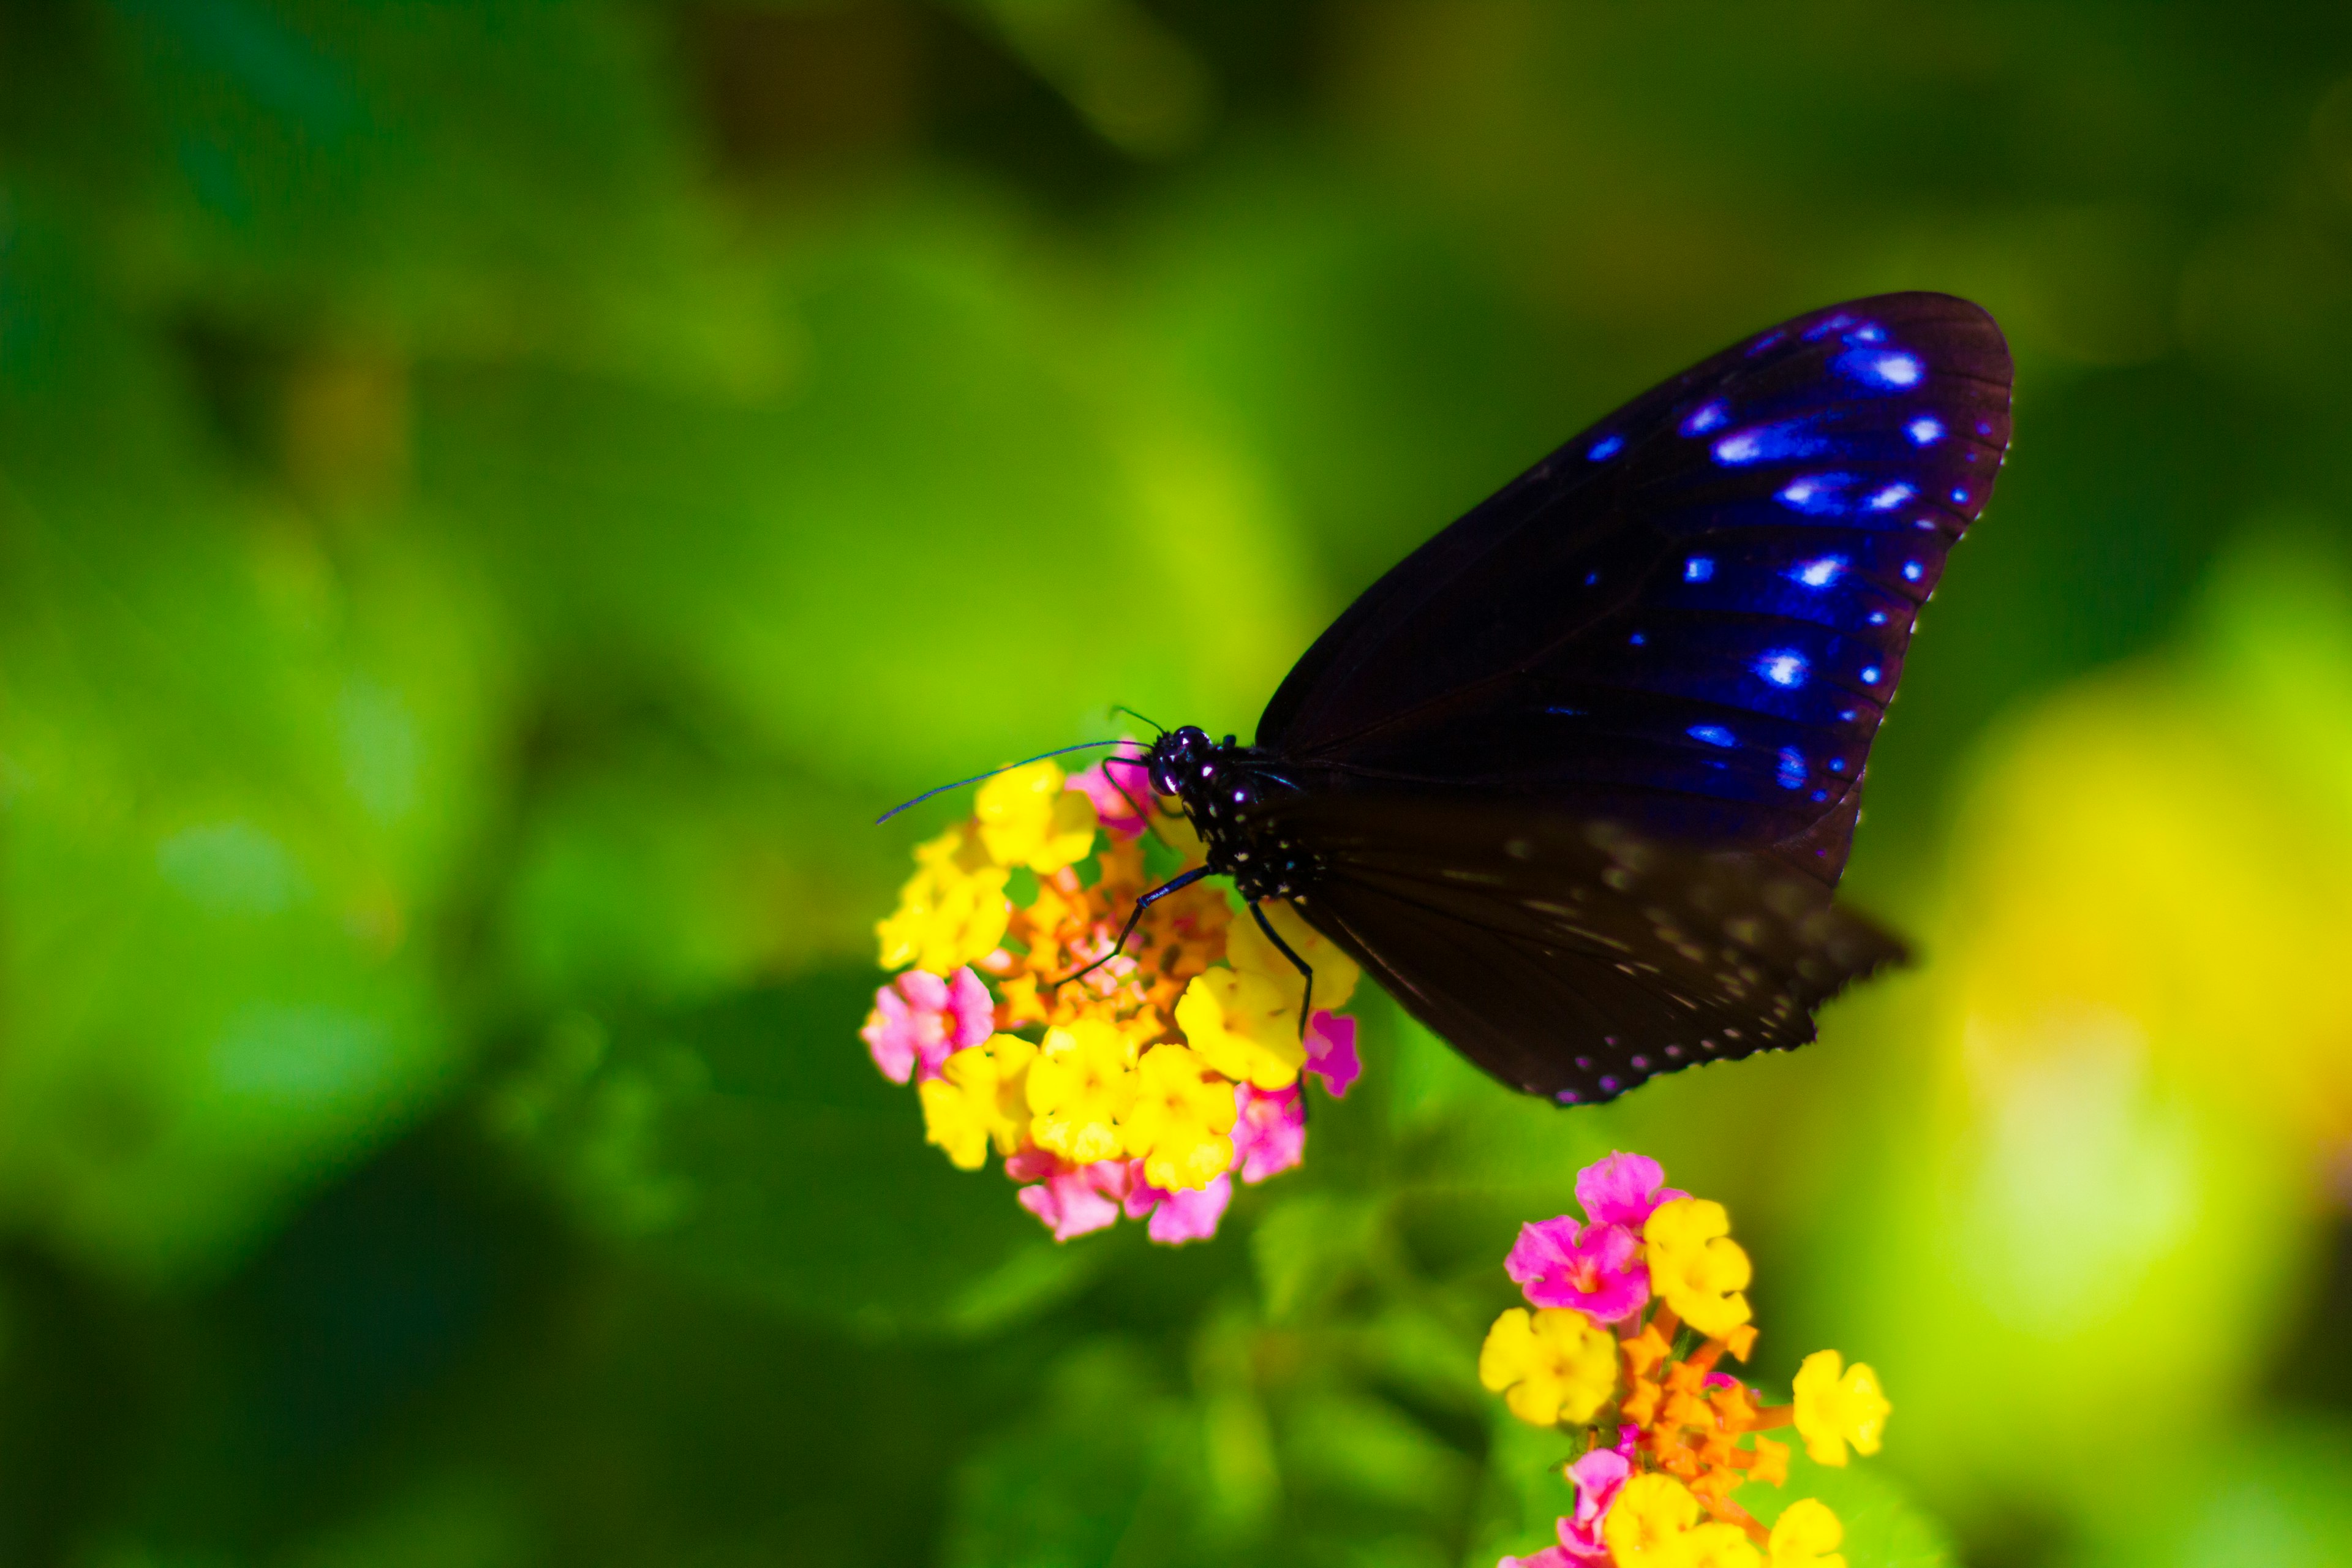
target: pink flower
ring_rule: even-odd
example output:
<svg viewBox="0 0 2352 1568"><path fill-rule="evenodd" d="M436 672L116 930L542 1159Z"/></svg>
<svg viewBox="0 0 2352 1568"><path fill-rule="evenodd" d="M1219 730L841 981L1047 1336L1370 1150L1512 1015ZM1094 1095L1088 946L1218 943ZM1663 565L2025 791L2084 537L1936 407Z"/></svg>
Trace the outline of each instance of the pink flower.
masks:
<svg viewBox="0 0 2352 1568"><path fill-rule="evenodd" d="M1026 1149L1006 1160L1006 1171L1016 1179L1044 1175L1040 1184L1023 1187L1016 1195L1018 1202L1049 1227L1057 1242L1108 1227L1119 1218L1122 1199L1128 1195L1130 1181L1128 1161L1107 1161L1086 1166L1066 1166L1044 1151Z"/></svg>
<svg viewBox="0 0 2352 1568"><path fill-rule="evenodd" d="M1632 1471L1631 1460L1621 1449L1595 1448L1568 1468L1568 1478L1576 1487L1577 1498L1572 1516L1559 1519L1558 1530L1561 1553L1574 1568L1611 1568L1612 1559L1602 1534L1604 1518Z"/></svg>
<svg viewBox="0 0 2352 1568"><path fill-rule="evenodd" d="M1238 1115L1231 1134L1234 1149L1234 1165L1244 1181L1254 1184L1301 1163L1306 1135L1304 1096L1297 1085L1279 1091L1260 1091L1245 1082L1234 1085Z"/></svg>
<svg viewBox="0 0 2352 1568"><path fill-rule="evenodd" d="M1361 1072L1356 1046L1357 1019L1320 1009L1311 1016L1304 1045L1307 1052L1306 1070L1321 1078L1328 1091L1335 1098L1342 1098Z"/></svg>
<svg viewBox="0 0 2352 1568"><path fill-rule="evenodd" d="M1654 1210L1663 1204L1690 1195L1684 1192L1663 1187L1663 1168L1649 1157L1617 1152L1580 1172L1576 1180L1576 1194L1589 1220L1595 1224L1622 1226L1638 1234Z"/></svg>
<svg viewBox="0 0 2352 1568"><path fill-rule="evenodd" d="M906 1083L919 1067L923 1080L940 1078L944 1060L956 1050L984 1042L993 1030L993 1005L984 984L968 965L948 981L920 970L908 970L880 989L861 1034L877 1068L893 1082Z"/></svg>
<svg viewBox="0 0 2352 1568"><path fill-rule="evenodd" d="M1152 1242L1172 1246L1213 1238L1232 1195L1231 1173L1221 1173L1202 1189L1168 1192L1145 1184L1138 1170L1124 1205L1129 1218L1140 1218L1149 1212L1148 1236Z"/></svg>
<svg viewBox="0 0 2352 1568"><path fill-rule="evenodd" d="M1017 1182L1032 1182L1049 1178L1066 1168L1057 1156L1033 1144L1027 1144L1003 1160L1003 1169L1007 1177Z"/></svg>
<svg viewBox="0 0 2352 1568"><path fill-rule="evenodd" d="M1544 1549L1524 1557L1507 1555L1499 1559L1497 1568L1582 1568L1582 1564L1562 1547L1556 1546ZM1564 1519L1559 1521L1559 1529L1565 1534L1569 1521ZM1606 1559L1601 1568L1608 1568Z"/></svg>
<svg viewBox="0 0 2352 1568"><path fill-rule="evenodd" d="M1150 791L1142 769L1123 763L1105 762L1071 775L1066 786L1083 791L1094 804L1099 825L1118 838L1132 839L1143 832L1147 823L1137 808ZM1136 742L1126 742L1114 751L1113 757L1142 758L1146 751Z"/></svg>
<svg viewBox="0 0 2352 1568"><path fill-rule="evenodd" d="M1526 1299L1536 1307L1571 1308L1581 1311L1600 1326L1619 1321L1640 1309L1650 1299L1650 1282L1638 1237L1621 1225L1599 1224L1579 1226L1566 1215L1524 1226L1505 1264L1509 1277L1522 1285Z"/></svg>

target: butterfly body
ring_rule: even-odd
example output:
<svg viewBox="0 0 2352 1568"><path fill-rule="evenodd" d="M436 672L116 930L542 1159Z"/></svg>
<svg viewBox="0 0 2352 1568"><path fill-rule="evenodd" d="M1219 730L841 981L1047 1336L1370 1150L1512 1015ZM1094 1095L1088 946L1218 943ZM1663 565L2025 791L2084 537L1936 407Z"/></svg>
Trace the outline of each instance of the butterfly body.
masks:
<svg viewBox="0 0 2352 1568"><path fill-rule="evenodd" d="M1239 746L1231 735L1220 746L1196 727L1187 725L1160 736L1145 763L1156 795L1176 799L1202 838L1209 874L1226 876L1247 902L1276 897L1296 902L1303 897L1321 869L1310 848L1297 844L1269 824L1265 810L1275 798L1298 793L1296 785L1278 776L1276 754L1259 748Z"/></svg>
<svg viewBox="0 0 2352 1568"><path fill-rule="evenodd" d="M1207 872L1230 876L1247 901L1280 898L1382 980L1405 1007L1499 1079L1568 1104L1606 1100L1663 1070L1809 1041L1812 1009L1849 982L1902 956L1898 942L1831 900L1852 840L1870 747L1947 552L1983 506L2008 446L2010 360L1990 316L1950 296L1901 293L1817 310L1725 351L1611 414L1435 536L1367 590L1299 660L1270 701L1251 747L1188 728L1162 734L1146 763L1155 789L1179 802L1207 846Z"/></svg>

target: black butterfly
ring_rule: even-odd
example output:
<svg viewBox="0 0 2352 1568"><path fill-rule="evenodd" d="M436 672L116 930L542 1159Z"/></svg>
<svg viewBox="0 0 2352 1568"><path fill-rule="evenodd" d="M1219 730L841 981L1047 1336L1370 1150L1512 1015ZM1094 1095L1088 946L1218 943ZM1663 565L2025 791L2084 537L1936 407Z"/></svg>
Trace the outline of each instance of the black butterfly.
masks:
<svg viewBox="0 0 2352 1568"><path fill-rule="evenodd" d="M1848 854L1870 742L1896 686L1907 641L1951 547L1985 505L2009 442L2011 360L1988 313L1948 295L1904 293L1862 300L1801 317L1718 354L1612 413L1428 542L1367 590L1301 658L1270 701L1249 748L1186 727L1163 733L1138 766L1192 818L1208 863L1142 900L1209 874L1230 876L1275 943L1293 958L1257 905L1279 898L1360 963L1414 1016L1504 1083L1569 1104L1605 1100L1664 1071L1811 1040L1811 1010L1851 981L1904 955L1898 941L1831 900Z"/></svg>

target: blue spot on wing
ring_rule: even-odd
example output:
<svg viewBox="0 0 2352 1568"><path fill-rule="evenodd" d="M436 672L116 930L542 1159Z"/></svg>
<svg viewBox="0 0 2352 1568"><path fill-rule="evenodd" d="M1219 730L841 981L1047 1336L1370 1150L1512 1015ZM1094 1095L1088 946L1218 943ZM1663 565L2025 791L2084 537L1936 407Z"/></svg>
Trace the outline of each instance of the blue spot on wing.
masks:
<svg viewBox="0 0 2352 1568"><path fill-rule="evenodd" d="M1811 420L1796 419L1742 429L1717 439L1711 450L1716 462L1727 467L1740 467L1759 463L1788 460L1820 455L1830 450L1831 443L1811 428Z"/></svg>
<svg viewBox="0 0 2352 1568"><path fill-rule="evenodd" d="M1915 355L1896 349L1857 346L1832 361L1832 370L1866 388L1877 391L1897 391L1916 386L1925 378L1925 364Z"/></svg>
<svg viewBox="0 0 2352 1568"><path fill-rule="evenodd" d="M1811 516L1839 516L1852 510L1851 491L1859 484L1858 476L1843 472L1799 476L1776 492L1775 499L1792 510Z"/></svg>
<svg viewBox="0 0 2352 1568"><path fill-rule="evenodd" d="M1731 731L1723 726L1712 724L1691 725L1685 731L1692 738L1712 746L1728 748L1736 745L1736 740Z"/></svg>
<svg viewBox="0 0 2352 1568"><path fill-rule="evenodd" d="M1594 443L1588 453L1588 458L1592 461L1603 461L1616 455L1625 445L1622 436L1613 434L1602 437Z"/></svg>
<svg viewBox="0 0 2352 1568"><path fill-rule="evenodd" d="M1680 426L1680 433L1686 437L1693 437L1718 427L1727 422L1728 416L1727 404L1719 398L1704 404L1686 417Z"/></svg>

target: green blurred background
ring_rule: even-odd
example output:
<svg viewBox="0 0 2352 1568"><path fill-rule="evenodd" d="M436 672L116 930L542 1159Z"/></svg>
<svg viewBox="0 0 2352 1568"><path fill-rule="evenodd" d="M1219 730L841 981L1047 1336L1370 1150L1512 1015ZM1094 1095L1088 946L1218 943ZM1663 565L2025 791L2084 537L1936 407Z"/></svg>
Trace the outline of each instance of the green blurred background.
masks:
<svg viewBox="0 0 2352 1568"><path fill-rule="evenodd" d="M1566 1441L1516 1426L1473 1375L1515 1225L1564 1209L1577 1163L1629 1146L1729 1206L1758 1262L1766 1377L1824 1342L1879 1366L1897 1408L1881 1459L1822 1485L1854 1525L1853 1567L2352 1563L2352 13L2336 5L1683 5L1019 0L785 5L10 0L0 20L0 1562L84 1565L1477 1564L1543 1542ZM1368 1000L1366 1082L1317 1116L1306 1170L1244 1194L1213 1246L1153 1249L1134 1226L1055 1248L995 1175L952 1172L855 1038L908 847L963 805L873 830L876 806L982 765L1103 731L1108 704L1241 731L1311 634L1387 563L1591 417L1736 335L1840 296L1947 289L1989 305L2017 351L2016 445L2000 491L1945 579L1879 749L1850 889L1917 938L1926 963L1834 1009L1815 1049L1667 1079L1603 1110L1563 1114L1509 1098Z"/></svg>

